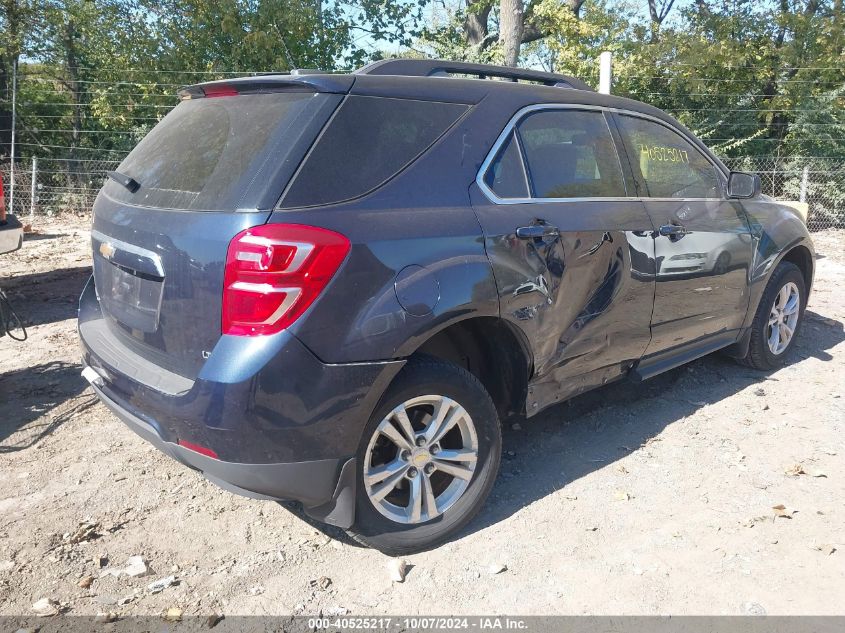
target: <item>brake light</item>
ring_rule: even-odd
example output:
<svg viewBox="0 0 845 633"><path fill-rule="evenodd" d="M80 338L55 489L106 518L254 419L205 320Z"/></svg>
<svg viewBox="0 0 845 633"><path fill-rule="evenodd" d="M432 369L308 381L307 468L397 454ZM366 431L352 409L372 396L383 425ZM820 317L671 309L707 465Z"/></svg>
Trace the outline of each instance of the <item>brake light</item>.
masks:
<svg viewBox="0 0 845 633"><path fill-rule="evenodd" d="M225 267L222 321L222 334L249 336L273 334L287 328L301 316L321 293L339 268L351 248L349 241L345 236L326 229L304 225L282 224L267 224L248 229L235 236L229 245Z"/></svg>
<svg viewBox="0 0 845 633"><path fill-rule="evenodd" d="M217 84L215 85L209 85L202 88L204 94L206 98L233 96L237 96L239 93L235 88L229 85L221 84Z"/></svg>

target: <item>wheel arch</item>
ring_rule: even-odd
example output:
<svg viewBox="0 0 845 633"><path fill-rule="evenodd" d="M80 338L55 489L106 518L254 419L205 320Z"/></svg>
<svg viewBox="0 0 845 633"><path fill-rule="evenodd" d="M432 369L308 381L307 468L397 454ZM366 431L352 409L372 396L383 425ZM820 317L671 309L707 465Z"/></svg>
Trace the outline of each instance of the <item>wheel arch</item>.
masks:
<svg viewBox="0 0 845 633"><path fill-rule="evenodd" d="M533 368L533 360L529 344L524 334L511 324L499 317L471 316L453 323L434 333L426 339L412 352L411 357L421 355L431 356L457 364L476 376L484 386L494 403L501 419L512 413L524 413L529 379Z"/></svg>
<svg viewBox="0 0 845 633"><path fill-rule="evenodd" d="M752 294L743 330L736 343L725 349L726 354L735 358L743 358L747 353L751 338L751 327L766 288L778 266L783 262L789 262L797 266L801 272L805 282L805 305L808 300L814 276L814 252L811 245L804 242L808 240L801 239L796 241L782 250L766 269L765 275L758 277L756 282L752 283Z"/></svg>
<svg viewBox="0 0 845 633"><path fill-rule="evenodd" d="M814 262L813 255L808 247L803 244L797 244L783 254L777 264L785 261L792 263L798 267L804 278L806 294L805 301L808 299L814 276Z"/></svg>

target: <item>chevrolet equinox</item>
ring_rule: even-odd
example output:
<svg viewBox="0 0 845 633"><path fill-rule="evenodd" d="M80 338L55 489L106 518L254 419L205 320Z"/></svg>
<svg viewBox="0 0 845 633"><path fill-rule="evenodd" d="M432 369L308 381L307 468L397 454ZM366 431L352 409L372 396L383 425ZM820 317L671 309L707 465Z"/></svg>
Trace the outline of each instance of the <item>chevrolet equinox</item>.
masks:
<svg viewBox="0 0 845 633"><path fill-rule="evenodd" d="M795 341L813 279L814 251L807 229L795 211L761 194L759 176L729 170L686 127L653 106L595 92L573 77L493 66L426 60L387 60L346 75L304 71L203 83L182 89L179 104L142 140L105 182L92 211L93 274L81 296L78 316L85 375L100 399L137 434L226 490L260 499L299 501L312 518L347 529L355 538L386 553L401 554L433 547L452 537L479 511L496 479L501 450L500 420L512 413L527 416L615 379L643 380L720 349L760 371L781 366Z"/></svg>

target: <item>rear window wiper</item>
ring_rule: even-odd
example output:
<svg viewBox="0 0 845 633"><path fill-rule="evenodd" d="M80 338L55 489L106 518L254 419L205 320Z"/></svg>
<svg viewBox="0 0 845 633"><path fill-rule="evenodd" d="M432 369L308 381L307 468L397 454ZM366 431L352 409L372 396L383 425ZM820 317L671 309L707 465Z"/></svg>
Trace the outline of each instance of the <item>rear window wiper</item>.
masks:
<svg viewBox="0 0 845 633"><path fill-rule="evenodd" d="M140 187L140 183L131 177L116 171L108 171L106 176L123 186L132 193L135 193Z"/></svg>

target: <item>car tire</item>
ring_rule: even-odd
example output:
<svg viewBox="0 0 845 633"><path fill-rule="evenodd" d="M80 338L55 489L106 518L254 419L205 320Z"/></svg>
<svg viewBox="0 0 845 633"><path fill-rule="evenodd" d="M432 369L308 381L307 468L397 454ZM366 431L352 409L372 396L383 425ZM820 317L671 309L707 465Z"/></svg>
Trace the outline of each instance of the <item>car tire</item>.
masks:
<svg viewBox="0 0 845 633"><path fill-rule="evenodd" d="M349 533L356 541L390 555L404 555L436 547L448 540L466 525L479 511L493 487L501 457L501 430L495 407L487 391L475 376L457 365L432 357L418 357L410 360L389 388L366 426L357 454L356 520ZM450 429L436 442L427 442L438 436L437 419ZM400 420L403 411L412 430Z"/></svg>
<svg viewBox="0 0 845 633"><path fill-rule="evenodd" d="M807 299L807 294L805 280L799 268L790 262L783 262L776 267L759 303L751 329L750 343L746 356L739 360L744 364L759 370L772 370L782 366L788 353L794 346L802 322ZM788 327L791 314L785 316L777 311L784 307L778 305L789 301L797 291L797 296L794 308L795 318L791 329L792 333L787 340L778 335L776 345L771 344L774 338L772 320L779 329L781 322Z"/></svg>
<svg viewBox="0 0 845 633"><path fill-rule="evenodd" d="M731 260L731 256L729 252L725 251L719 254L714 266L714 272L716 275L720 275L724 274L728 271Z"/></svg>

